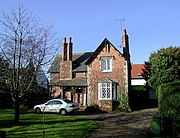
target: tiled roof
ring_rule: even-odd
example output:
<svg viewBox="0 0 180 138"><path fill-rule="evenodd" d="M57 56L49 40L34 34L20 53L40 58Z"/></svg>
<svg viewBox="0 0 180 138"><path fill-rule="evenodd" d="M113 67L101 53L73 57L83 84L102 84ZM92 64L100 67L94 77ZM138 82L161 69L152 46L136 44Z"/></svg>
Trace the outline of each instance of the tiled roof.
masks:
<svg viewBox="0 0 180 138"><path fill-rule="evenodd" d="M145 69L145 68L144 64L132 64L132 68L131 72L132 78L145 78L141 75L143 74L143 70L141 69Z"/></svg>
<svg viewBox="0 0 180 138"><path fill-rule="evenodd" d="M57 79L53 79L50 81L50 85L66 86L87 86L87 77L82 77L80 78L74 78L70 80L63 80Z"/></svg>
<svg viewBox="0 0 180 138"><path fill-rule="evenodd" d="M73 64L72 62L73 66L73 72L87 71L87 65L85 64L90 57L91 57L93 52L86 52L82 53L73 53ZM57 54L52 64L51 65L51 66L48 72L51 73L58 73L60 71L60 67L61 57L62 59L61 54Z"/></svg>

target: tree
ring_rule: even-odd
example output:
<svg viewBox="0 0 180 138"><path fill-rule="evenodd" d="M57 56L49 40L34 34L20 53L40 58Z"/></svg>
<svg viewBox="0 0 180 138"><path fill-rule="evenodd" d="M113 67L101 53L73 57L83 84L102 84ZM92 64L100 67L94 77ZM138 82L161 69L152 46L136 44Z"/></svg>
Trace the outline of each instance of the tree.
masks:
<svg viewBox="0 0 180 138"><path fill-rule="evenodd" d="M19 6L17 10L13 9L7 14L3 11L1 12L0 23L0 46L3 59L7 61L9 65L9 69L3 70L3 72L6 72L6 81L8 82L8 86L10 90L11 97L14 103L15 109L14 123L19 123L19 104L25 95L30 92L33 85L35 81L37 73L40 67L47 66L55 54L57 50L57 40L53 31L52 32L52 27L46 26L41 25L35 16L34 16L21 6Z"/></svg>
<svg viewBox="0 0 180 138"><path fill-rule="evenodd" d="M150 70L149 78L148 82L151 87L157 91L159 85L164 84L180 80L180 47L176 47L170 46L172 47L164 48L163 48L159 50L158 51L151 54L149 60L149 68L150 66L149 72Z"/></svg>

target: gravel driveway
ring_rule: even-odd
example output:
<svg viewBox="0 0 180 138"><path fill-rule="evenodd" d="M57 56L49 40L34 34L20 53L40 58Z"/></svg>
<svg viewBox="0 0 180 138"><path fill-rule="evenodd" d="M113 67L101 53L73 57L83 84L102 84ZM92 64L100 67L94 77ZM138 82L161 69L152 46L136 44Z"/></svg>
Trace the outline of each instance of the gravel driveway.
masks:
<svg viewBox="0 0 180 138"><path fill-rule="evenodd" d="M110 113L95 115L90 115L86 116L87 119L91 119L96 121L99 125L99 128L93 132L92 133L89 137L90 138L105 138L128 137L147 137L152 135L150 129L150 123L154 114L158 112L158 109L156 108L152 108L154 109L146 109L129 113Z"/></svg>

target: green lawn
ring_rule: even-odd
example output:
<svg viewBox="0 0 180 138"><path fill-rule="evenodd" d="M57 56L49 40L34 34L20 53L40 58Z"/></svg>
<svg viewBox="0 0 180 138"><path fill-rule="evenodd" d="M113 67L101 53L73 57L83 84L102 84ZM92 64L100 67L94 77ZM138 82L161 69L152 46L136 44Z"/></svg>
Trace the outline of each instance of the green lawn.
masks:
<svg viewBox="0 0 180 138"><path fill-rule="evenodd" d="M27 138L32 137L34 138L39 137L43 137L43 125L44 127L44 137L47 138L60 138L67 137L65 138L71 137L76 138L87 137L89 133L91 133L94 129L98 128L98 126L93 120L83 119L76 117L72 115L62 116L58 114L37 114L30 112L25 114L21 114L20 117L20 124L18 125L14 125L12 119L13 121L13 113L14 111L10 109L0 109L0 130L5 130L6 132L7 137L20 138ZM44 121L44 126L43 123L43 118L45 118Z"/></svg>

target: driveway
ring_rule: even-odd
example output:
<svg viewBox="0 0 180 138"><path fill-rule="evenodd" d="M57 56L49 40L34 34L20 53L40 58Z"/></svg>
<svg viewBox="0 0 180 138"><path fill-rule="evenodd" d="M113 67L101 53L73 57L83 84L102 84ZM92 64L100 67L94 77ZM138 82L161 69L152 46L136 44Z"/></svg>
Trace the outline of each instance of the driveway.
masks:
<svg viewBox="0 0 180 138"><path fill-rule="evenodd" d="M151 120L153 115L158 112L158 109L156 108L152 108L154 109L146 109L129 113L110 113L95 115L91 115L83 116L81 117L86 117L86 119L90 119L94 120L99 124L99 128L93 132L92 133L89 137L90 138L103 138L101 137L109 138L114 137L112 138L119 137L146 137L151 136L150 125Z"/></svg>

